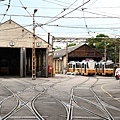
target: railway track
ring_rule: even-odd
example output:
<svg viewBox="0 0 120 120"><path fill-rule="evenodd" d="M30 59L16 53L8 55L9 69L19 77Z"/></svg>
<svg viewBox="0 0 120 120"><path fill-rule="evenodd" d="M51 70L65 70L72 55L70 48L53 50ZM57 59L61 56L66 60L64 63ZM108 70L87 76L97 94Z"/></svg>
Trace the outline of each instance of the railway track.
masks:
<svg viewBox="0 0 120 120"><path fill-rule="evenodd" d="M3 87L11 93L12 94L8 97L4 98L1 102L1 107L2 105L2 104L5 100L10 98L13 97L16 99L16 103L14 107L6 114L3 116L1 116L1 120L6 120L10 118L14 118L14 114L15 114L20 111L25 107L32 113L34 120L35 118L39 120L44 120L44 119L37 110L35 106L35 102L37 99L39 97L45 93L45 91L46 93L48 89L58 83L62 81L57 80L57 81L53 83L54 82L50 83L50 85L43 87L43 85L41 85L46 83L44 82L45 83L34 85L32 83L31 87L24 86L24 89L20 90L16 90L16 92L13 88L13 90L5 85L3 83L2 86ZM28 90L34 90L36 92L37 90L37 94L33 96L32 97L32 98L27 101L22 98L21 95L22 94ZM25 115L28 117L23 116L17 117L16 115L16 118L29 118L29 116ZM57 99L56 99L57 101L64 106L65 106L65 104ZM42 87L43 89L41 90L40 88L40 90L35 87L38 86L38 85ZM47 80L46 84L48 82ZM9 100L8 101L9 103Z"/></svg>
<svg viewBox="0 0 120 120"><path fill-rule="evenodd" d="M115 112L119 112L120 110L119 108L107 103L103 101L104 100L100 98L98 93L95 92L94 87L98 86L95 84L100 80L96 79L91 85L83 88L83 87L85 83L83 83L79 85L77 86L74 86L74 88L72 88L72 92L72 93L71 93L73 97L71 97L71 101L73 102L72 107L73 105L75 109L75 107L81 109L82 109L88 113L91 114L93 114L93 116L97 116L93 119L98 119L112 120L119 119L119 117L117 117L113 116L113 115L108 108L110 108L110 107L115 110L117 111ZM88 96L86 97L85 95L80 97L81 96L75 95L73 93L73 90L74 92L76 88L77 90L77 88L79 86L79 89L84 89L84 90L86 89L92 93L94 95L92 96ZM95 110L82 106L81 104L78 104L78 102L79 100L79 103L82 102L83 102L82 104L85 102L86 103L90 104L92 109L92 106L94 106L94 109L96 107L98 110L96 110L96 112L93 111ZM81 116L77 117L79 116L76 116L72 117L68 120L71 120L77 118L81 119L84 118L84 119L87 118L92 119L94 118L92 117L86 117L88 116L84 117L86 116L81 117L83 116L79 117ZM94 102L91 100L88 99L92 99L90 98L94 99L92 98L96 99L94 101L96 100L96 102ZM97 113L97 112L99 109L103 114L102 115L99 111L100 114ZM88 82L87 80L86 82Z"/></svg>
<svg viewBox="0 0 120 120"><path fill-rule="evenodd" d="M15 80L15 84L19 86L19 87L14 88L11 86L7 85L7 87L2 81L1 84L2 88L4 88L9 94L10 95L4 97L1 101L0 103L1 111L2 117L1 115L1 120L13 119L16 120L22 119L37 120L57 120L55 119L64 120L77 120L81 119L88 120L86 119L95 120L99 119L104 120L119 120L120 116L117 114L115 114L120 112L120 108L119 107L112 104L109 103L111 102L106 102L108 98L111 98L112 102L114 98L119 105L119 102L118 97L111 93L110 95L109 84L108 80L109 81L108 77L104 82L103 77L102 79L93 77L75 76L69 76L65 78L60 78L53 80L44 80L32 82L26 81L22 82L22 81ZM11 110L4 112L4 103L10 102L14 98L14 100L17 100L12 105ZM117 84L118 80L113 83ZM112 111L116 112L114 113L113 115Z"/></svg>

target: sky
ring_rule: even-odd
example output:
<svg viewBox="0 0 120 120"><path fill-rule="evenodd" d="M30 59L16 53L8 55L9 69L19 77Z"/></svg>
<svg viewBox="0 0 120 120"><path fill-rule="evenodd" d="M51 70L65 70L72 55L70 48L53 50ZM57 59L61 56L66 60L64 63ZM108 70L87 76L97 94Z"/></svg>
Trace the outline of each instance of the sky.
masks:
<svg viewBox="0 0 120 120"><path fill-rule="evenodd" d="M0 23L3 23L11 18L14 21L29 30L32 31L33 27L33 16L32 18L35 9L37 9L37 11L35 14L35 23L37 26L35 29L36 34L42 38L47 41L48 35L49 32L52 38L52 36L59 37L71 37L78 38L85 37L89 38L94 37L99 34L103 34L107 35L111 37L119 37L120 31L120 0L0 0Z"/></svg>

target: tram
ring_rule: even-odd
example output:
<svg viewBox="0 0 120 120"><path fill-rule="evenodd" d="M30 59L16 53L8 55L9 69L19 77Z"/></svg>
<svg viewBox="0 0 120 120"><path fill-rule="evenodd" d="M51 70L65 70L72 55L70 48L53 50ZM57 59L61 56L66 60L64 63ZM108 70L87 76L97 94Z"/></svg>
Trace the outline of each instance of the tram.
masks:
<svg viewBox="0 0 120 120"><path fill-rule="evenodd" d="M80 67L81 65L79 61L70 61L68 64L68 69L67 74L72 74L70 75L74 74L78 74L79 75L81 71L80 72Z"/></svg>
<svg viewBox="0 0 120 120"><path fill-rule="evenodd" d="M68 69L67 74L70 74L73 75L71 74L76 75L74 74L81 75L96 75L96 61L92 60L84 60L80 62L78 61L70 61L68 64Z"/></svg>
<svg viewBox="0 0 120 120"><path fill-rule="evenodd" d="M90 59L86 60L83 60L81 63L81 69L80 72L81 70L81 75L96 75L96 61L92 60L88 60Z"/></svg>
<svg viewBox="0 0 120 120"><path fill-rule="evenodd" d="M105 76L108 75L113 76L114 74L114 62L112 60L109 60L105 61L101 61L97 63L96 67L97 75L101 75Z"/></svg>

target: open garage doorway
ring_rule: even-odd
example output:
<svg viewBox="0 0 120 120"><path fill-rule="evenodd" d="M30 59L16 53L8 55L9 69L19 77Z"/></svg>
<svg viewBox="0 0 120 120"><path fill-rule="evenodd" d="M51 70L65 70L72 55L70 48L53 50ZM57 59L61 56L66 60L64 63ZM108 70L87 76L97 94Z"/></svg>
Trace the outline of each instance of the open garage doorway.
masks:
<svg viewBox="0 0 120 120"><path fill-rule="evenodd" d="M46 48L38 48L34 51L36 51L36 77L46 77L47 75L47 67L46 69L48 62L48 57L47 59L48 54L46 54ZM32 49L31 48L27 48L26 51L26 75L28 76L32 76Z"/></svg>
<svg viewBox="0 0 120 120"><path fill-rule="evenodd" d="M14 76L16 75L19 76L20 74L20 48L0 48L0 76L12 76L10 75Z"/></svg>

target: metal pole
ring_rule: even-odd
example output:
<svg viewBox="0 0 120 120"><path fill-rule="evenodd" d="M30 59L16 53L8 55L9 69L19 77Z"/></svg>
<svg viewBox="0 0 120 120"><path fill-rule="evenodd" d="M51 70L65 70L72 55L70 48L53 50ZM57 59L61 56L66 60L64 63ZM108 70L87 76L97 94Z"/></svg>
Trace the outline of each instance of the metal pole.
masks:
<svg viewBox="0 0 120 120"><path fill-rule="evenodd" d="M50 44L50 33L48 33L48 44Z"/></svg>
<svg viewBox="0 0 120 120"><path fill-rule="evenodd" d="M120 45L119 47L119 68L120 66Z"/></svg>
<svg viewBox="0 0 120 120"><path fill-rule="evenodd" d="M32 80L35 80L36 78L36 58L35 45L35 22L34 18L35 14L37 11L37 9L34 9L33 18L33 41L32 54Z"/></svg>
<svg viewBox="0 0 120 120"><path fill-rule="evenodd" d="M52 75L53 77L55 73L55 69L54 66L55 68L54 63L54 57L53 59L54 55L54 50L53 45L55 38L53 35L52 40Z"/></svg>
<svg viewBox="0 0 120 120"><path fill-rule="evenodd" d="M115 56L115 65L116 63L116 44L115 47L115 51L114 54L115 52L114 58Z"/></svg>
<svg viewBox="0 0 120 120"><path fill-rule="evenodd" d="M104 59L106 62L106 45L105 43L105 48L104 55Z"/></svg>
<svg viewBox="0 0 120 120"><path fill-rule="evenodd" d="M66 73L68 69L68 42L66 40Z"/></svg>

